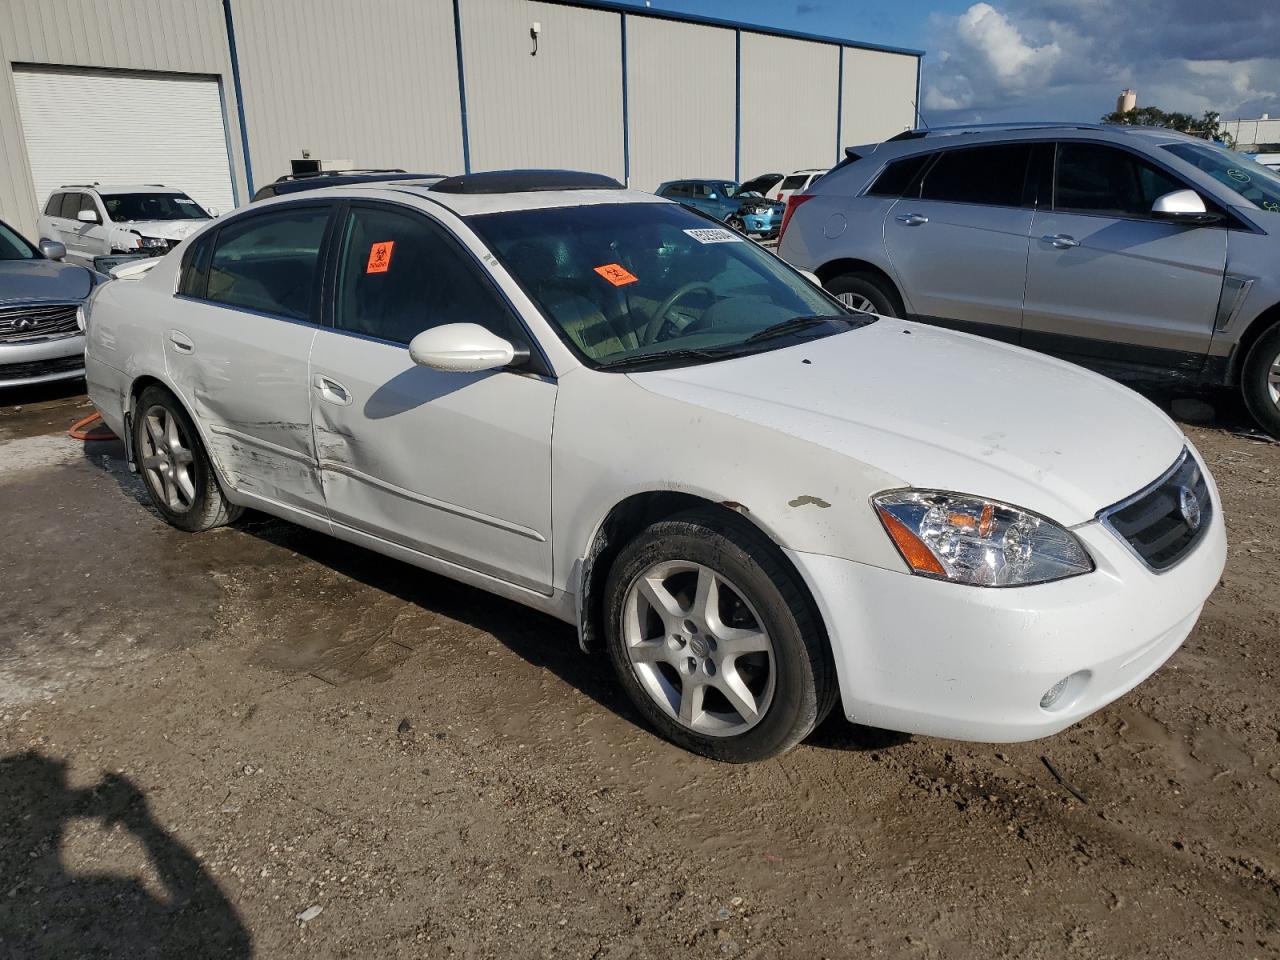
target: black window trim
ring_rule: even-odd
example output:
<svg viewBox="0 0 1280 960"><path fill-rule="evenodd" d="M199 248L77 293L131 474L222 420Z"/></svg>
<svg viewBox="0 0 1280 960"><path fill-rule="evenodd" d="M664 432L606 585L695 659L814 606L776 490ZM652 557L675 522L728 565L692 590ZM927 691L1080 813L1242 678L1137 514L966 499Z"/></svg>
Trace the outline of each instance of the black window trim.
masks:
<svg viewBox="0 0 1280 960"><path fill-rule="evenodd" d="M242 214L216 221L217 226L196 238L195 242L188 245L177 273L174 298L203 304L213 307L284 322L317 328L323 326L322 293L326 283L323 272L330 259L329 252L335 228L335 212L340 203L333 199L321 200L309 198L290 203L274 204L266 208L251 208ZM329 214L322 236L317 262L321 277L313 292L307 318L299 318L209 299L207 295L208 282L212 259L223 230L250 220L268 217L281 212L302 208L326 208ZM183 272L198 245L211 236L212 249L203 277L203 296L178 293Z"/></svg>
<svg viewBox="0 0 1280 960"><path fill-rule="evenodd" d="M352 208L391 209L422 217L442 233L446 242L454 245L476 269L481 282L509 312L524 335L525 343L517 343L516 347L527 346L530 356L523 367L493 371L532 377L554 383L557 379L554 368L537 338L519 309L498 283L491 270L462 240L450 225L417 205L397 200L362 198L340 198L335 205L337 209L330 222L325 274L322 293L322 327L332 333L398 348L407 352L410 347L401 342L336 327L336 280L340 266L341 246L339 232Z"/></svg>

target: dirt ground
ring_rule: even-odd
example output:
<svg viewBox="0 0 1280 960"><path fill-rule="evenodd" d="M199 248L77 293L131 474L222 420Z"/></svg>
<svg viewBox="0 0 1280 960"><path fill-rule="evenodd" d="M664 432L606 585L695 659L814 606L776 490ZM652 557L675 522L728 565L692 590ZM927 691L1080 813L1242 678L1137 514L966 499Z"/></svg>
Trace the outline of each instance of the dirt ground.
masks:
<svg viewBox="0 0 1280 960"><path fill-rule="evenodd" d="M852 726L837 715L791 755L755 766L724 766L685 753L650 734L614 688L606 661L579 654L572 629L522 608L296 527L259 517L207 535L184 535L159 521L114 443L75 443L63 431L90 408L74 388L0 397L0 957L770 958L927 957L1259 957L1280 954L1280 592L1277 575L1279 447L1232 434L1244 418L1230 410L1211 426L1184 425L1214 470L1225 500L1231 552L1226 573L1190 640L1151 681L1080 725L1039 743L995 746L913 738Z"/></svg>

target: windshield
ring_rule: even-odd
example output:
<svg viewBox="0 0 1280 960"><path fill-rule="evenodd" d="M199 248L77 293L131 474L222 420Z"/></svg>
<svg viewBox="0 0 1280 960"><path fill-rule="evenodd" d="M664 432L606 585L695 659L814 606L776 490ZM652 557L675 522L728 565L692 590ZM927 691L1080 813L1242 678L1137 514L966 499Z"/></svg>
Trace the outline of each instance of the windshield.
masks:
<svg viewBox="0 0 1280 960"><path fill-rule="evenodd" d="M655 366L697 362L768 349L842 331L871 319L867 315L849 313L763 248L674 203L625 203L524 210L474 216L468 220L561 335L590 364L598 367Z"/></svg>
<svg viewBox="0 0 1280 960"><path fill-rule="evenodd" d="M1280 212L1280 175L1245 156L1207 143L1203 144L1178 143L1163 146L1165 150L1196 167L1258 207L1273 212Z"/></svg>
<svg viewBox="0 0 1280 960"><path fill-rule="evenodd" d="M135 194L112 194L101 196L109 218L114 222L208 219L210 215L186 195L177 193L139 193Z"/></svg>
<svg viewBox="0 0 1280 960"><path fill-rule="evenodd" d="M17 260L30 260L38 258L36 252L27 241L4 223L0 221L0 261Z"/></svg>

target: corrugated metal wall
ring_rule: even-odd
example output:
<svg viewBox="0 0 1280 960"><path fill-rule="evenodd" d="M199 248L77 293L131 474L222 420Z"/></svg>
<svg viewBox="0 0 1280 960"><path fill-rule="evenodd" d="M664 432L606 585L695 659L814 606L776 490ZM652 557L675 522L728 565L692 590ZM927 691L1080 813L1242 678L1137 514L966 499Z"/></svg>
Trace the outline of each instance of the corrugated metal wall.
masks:
<svg viewBox="0 0 1280 960"><path fill-rule="evenodd" d="M595 171L622 179L624 168L620 15L615 13L521 0L464 0L460 8L472 169L566 167ZM542 23L536 57L530 32L533 22Z"/></svg>
<svg viewBox="0 0 1280 960"><path fill-rule="evenodd" d="M229 80L231 71L221 4L216 0L3 0L0 4L0 216L30 238L34 233L39 200L35 197L18 115L11 65L15 63L54 64L215 75L222 78L224 103L233 104ZM238 190L244 188L238 124L229 105L228 130Z"/></svg>
<svg viewBox="0 0 1280 960"><path fill-rule="evenodd" d="M627 16L627 62L631 185L641 190L654 190L663 181L679 178L733 178L735 166L736 116L735 30L678 23L640 16Z"/></svg>
<svg viewBox="0 0 1280 960"><path fill-rule="evenodd" d="M836 127L839 74L839 48L832 45L743 32L741 42L741 175L743 180L768 172L787 172L797 169L830 167L837 156Z"/></svg>
<svg viewBox="0 0 1280 960"><path fill-rule="evenodd" d="M844 52L844 79L842 113L842 147L879 141L914 126L918 58L858 48L845 47Z"/></svg>
<svg viewBox="0 0 1280 960"><path fill-rule="evenodd" d="M315 159L346 159L363 168L398 167L415 172L459 173L464 167L452 0L381 0L369 4L347 0L233 0L232 9L254 183L257 188L291 171L289 162L307 148Z"/></svg>

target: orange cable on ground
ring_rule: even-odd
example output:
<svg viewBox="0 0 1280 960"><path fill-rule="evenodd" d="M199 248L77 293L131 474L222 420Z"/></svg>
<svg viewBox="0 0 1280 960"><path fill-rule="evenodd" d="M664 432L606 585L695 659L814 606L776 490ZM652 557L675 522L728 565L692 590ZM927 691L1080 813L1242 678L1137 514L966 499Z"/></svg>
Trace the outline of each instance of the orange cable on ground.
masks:
<svg viewBox="0 0 1280 960"><path fill-rule="evenodd" d="M105 432L101 431L92 433L88 430L96 423L102 423L101 413L95 412L72 425L68 432L68 436L74 439L84 441L100 441L117 439L113 432L104 428Z"/></svg>

